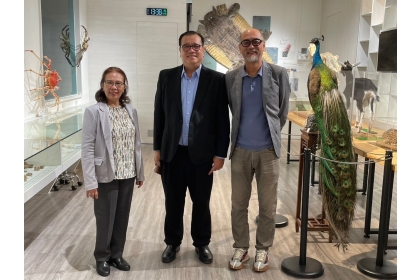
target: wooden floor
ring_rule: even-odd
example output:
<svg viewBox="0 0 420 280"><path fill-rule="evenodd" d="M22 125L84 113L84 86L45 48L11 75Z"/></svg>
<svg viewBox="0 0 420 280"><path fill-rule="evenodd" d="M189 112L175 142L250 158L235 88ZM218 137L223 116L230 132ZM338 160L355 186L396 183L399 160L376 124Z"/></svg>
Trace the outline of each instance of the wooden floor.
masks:
<svg viewBox="0 0 420 280"><path fill-rule="evenodd" d="M135 187L124 254L124 258L131 264L131 271L127 272L119 271L112 267L109 279L184 279L188 280L221 279L297 279L281 271L281 262L288 257L299 256L301 235L294 230L298 171L298 162L286 163L286 150L282 149L281 168L279 183L277 213L289 218L289 226L276 229L274 244L269 251L269 270L263 273L257 273L252 270L252 261L255 254L255 241L256 225L254 221L258 213L258 203L255 181L250 201L249 214L251 241L249 252L252 258L241 271L233 271L228 268L228 262L233 253L230 217L231 202L230 173L230 161L226 161L224 168L215 174L211 202L212 224L213 232L210 247L214 255L214 261L211 265L202 264L195 253L190 234L191 210L191 201L187 199L184 218L184 238L180 252L171 264L161 263L161 255L164 248L163 224L165 215L163 190L159 176L153 173L153 153L151 145L143 145L146 182L141 189ZM70 187L64 186L57 192L48 193L49 185L25 204L25 238L24 265L25 279L104 279L96 274L93 254L95 239L95 220L93 212L93 201L86 198L84 188L71 191ZM378 235L373 233L370 238L364 238L363 233L366 196L358 193L356 214L350 234L350 247L346 253L337 250L333 243L328 243L328 234L323 232L308 232L307 257L318 260L324 268L324 274L317 279L373 279L362 274L357 268L357 261L366 258L376 258ZM372 228L378 228L383 167L377 163L373 199ZM321 197L316 186L310 188L309 218L317 216L321 210ZM395 173L390 228L395 229L397 225L397 175ZM397 250L389 250L383 259L397 264ZM299 140L292 140L292 159L297 157ZM358 185L362 187L363 165L358 166ZM389 245L396 245L397 235L391 234L389 238ZM284 140L283 147L287 146Z"/></svg>

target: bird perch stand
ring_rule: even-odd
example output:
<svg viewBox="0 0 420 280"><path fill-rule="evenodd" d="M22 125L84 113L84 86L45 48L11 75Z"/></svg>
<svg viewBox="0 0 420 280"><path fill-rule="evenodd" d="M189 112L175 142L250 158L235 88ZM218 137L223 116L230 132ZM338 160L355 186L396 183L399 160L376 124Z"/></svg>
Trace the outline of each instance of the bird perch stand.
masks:
<svg viewBox="0 0 420 280"><path fill-rule="evenodd" d="M302 134L301 135L300 155L299 166L299 170L298 189L297 194L296 217L295 225L296 229L296 232L299 232L299 227L302 227L301 211L302 203L302 191L303 169L304 157L303 153L306 148L310 149L312 154L315 154L316 150L316 144L318 140L318 132L308 132L302 128L301 130ZM307 218L307 231L314 231L329 232L329 242L332 243L332 233L328 222L326 219L324 208L324 204L322 207L321 218Z"/></svg>

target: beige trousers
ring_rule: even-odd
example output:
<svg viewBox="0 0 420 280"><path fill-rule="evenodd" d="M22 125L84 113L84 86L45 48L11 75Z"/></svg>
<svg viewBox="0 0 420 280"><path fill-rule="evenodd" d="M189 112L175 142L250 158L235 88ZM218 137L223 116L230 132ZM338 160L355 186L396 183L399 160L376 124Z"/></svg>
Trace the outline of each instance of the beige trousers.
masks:
<svg viewBox="0 0 420 280"><path fill-rule="evenodd" d="M275 217L277 201L277 189L280 170L279 159L272 148L259 151L252 151L236 146L231 161L231 177L232 193L231 197L232 205L231 217L232 231L234 241L233 248L249 248L249 233L248 210L249 203L252 187L252 181L255 175L257 186L259 209L259 217L256 235L256 249L262 249L267 250L272 246L275 232Z"/></svg>

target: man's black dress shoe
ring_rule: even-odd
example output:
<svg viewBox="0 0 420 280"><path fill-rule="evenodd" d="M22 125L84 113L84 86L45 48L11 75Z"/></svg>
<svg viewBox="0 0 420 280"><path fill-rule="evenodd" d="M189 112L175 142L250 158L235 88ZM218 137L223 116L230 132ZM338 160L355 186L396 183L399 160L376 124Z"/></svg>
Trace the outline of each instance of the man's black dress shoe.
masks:
<svg viewBox="0 0 420 280"><path fill-rule="evenodd" d="M167 246L162 255L162 262L167 263L172 262L176 257L176 253L178 253L180 249L180 246L167 245Z"/></svg>
<svg viewBox="0 0 420 280"><path fill-rule="evenodd" d="M96 261L96 270L98 274L104 277L105 277L109 276L110 272L110 268L109 264L105 261Z"/></svg>
<svg viewBox="0 0 420 280"><path fill-rule="evenodd" d="M208 245L204 246L200 246L195 248L195 250L198 254L199 256L199 260L204 263L207 264L208 264L212 263L213 259L213 255L208 246Z"/></svg>
<svg viewBox="0 0 420 280"><path fill-rule="evenodd" d="M108 262L109 265L112 265L118 269L124 271L128 271L130 270L130 266L128 262L121 257L121 258L110 259Z"/></svg>

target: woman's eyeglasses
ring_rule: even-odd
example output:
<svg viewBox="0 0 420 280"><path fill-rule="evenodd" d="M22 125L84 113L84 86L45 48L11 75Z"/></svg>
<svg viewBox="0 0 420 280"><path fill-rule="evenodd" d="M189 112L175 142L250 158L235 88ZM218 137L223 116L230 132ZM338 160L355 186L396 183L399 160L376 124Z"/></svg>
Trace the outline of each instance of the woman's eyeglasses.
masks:
<svg viewBox="0 0 420 280"><path fill-rule="evenodd" d="M110 87L114 86L114 85L118 88L119 88L125 85L124 84L123 82L115 82L115 83L112 81L107 80L103 83L106 85Z"/></svg>

